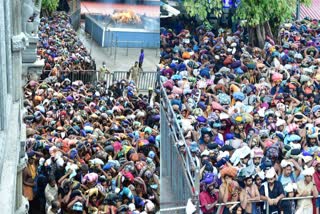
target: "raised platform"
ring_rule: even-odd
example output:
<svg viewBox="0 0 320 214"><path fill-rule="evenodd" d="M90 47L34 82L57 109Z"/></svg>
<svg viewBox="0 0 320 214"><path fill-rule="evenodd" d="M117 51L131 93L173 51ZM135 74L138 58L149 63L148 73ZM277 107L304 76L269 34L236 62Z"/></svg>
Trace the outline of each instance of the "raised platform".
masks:
<svg viewBox="0 0 320 214"><path fill-rule="evenodd" d="M93 40L94 40L102 47L109 47L132 48L159 48L160 42L160 24L159 19L149 17L145 16L141 16L142 23L138 24L128 24L124 25L113 23L109 16L100 15L94 14L96 15L86 15L85 22L85 31L92 36Z"/></svg>
<svg viewBox="0 0 320 214"><path fill-rule="evenodd" d="M145 14L150 17L160 18L160 1L151 1L155 3L147 5L125 4L117 3L113 3L110 1L106 3L98 2L93 2L83 1L85 2L81 2L81 14L104 14L102 15L112 14L114 10L123 10L130 9L134 11L139 14Z"/></svg>

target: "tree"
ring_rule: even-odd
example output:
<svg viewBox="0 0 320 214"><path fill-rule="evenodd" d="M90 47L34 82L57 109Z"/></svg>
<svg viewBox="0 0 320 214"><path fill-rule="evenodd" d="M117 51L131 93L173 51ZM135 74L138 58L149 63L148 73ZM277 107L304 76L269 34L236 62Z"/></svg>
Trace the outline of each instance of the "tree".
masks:
<svg viewBox="0 0 320 214"><path fill-rule="evenodd" d="M208 15L212 12L216 17L220 17L222 13L222 0L184 0L184 6L187 13L192 17L198 17L208 29L212 26L211 25L207 19Z"/></svg>
<svg viewBox="0 0 320 214"><path fill-rule="evenodd" d="M266 36L273 38L273 34L271 25L276 28L282 23L287 20L291 18L295 11L296 7L297 0L242 0L237 9L234 17L232 18L239 20L245 20L248 28L249 26L249 40L252 45L260 47L263 47ZM191 16L197 16L206 23L207 14L211 12L213 8L220 8L221 11L221 0L186 0L184 3L187 13ZM307 5L311 5L311 0L301 0L300 2ZM218 11L212 11L218 16L222 14Z"/></svg>
<svg viewBox="0 0 320 214"><path fill-rule="evenodd" d="M41 6L42 11L42 15L45 16L51 16L54 11L56 11L59 4L59 0L42 0L42 8Z"/></svg>
<svg viewBox="0 0 320 214"><path fill-rule="evenodd" d="M247 24L249 28L249 39L251 44L259 47L263 47L266 36L273 38L272 26L276 29L283 23L287 20L292 19L296 9L297 0L243 0L237 9L235 17L241 20L246 20ZM300 2L309 5L311 4L311 0L303 0Z"/></svg>

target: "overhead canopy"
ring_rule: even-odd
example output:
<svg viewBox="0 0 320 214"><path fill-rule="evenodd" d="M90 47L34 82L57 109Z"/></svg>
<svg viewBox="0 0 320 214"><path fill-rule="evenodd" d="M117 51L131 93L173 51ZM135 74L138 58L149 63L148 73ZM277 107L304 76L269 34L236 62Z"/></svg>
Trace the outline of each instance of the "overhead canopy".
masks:
<svg viewBox="0 0 320 214"><path fill-rule="evenodd" d="M306 5L301 5L300 12L300 19L302 19L306 17L309 17L313 19L320 19L320 0L312 0L310 7L304 6Z"/></svg>
<svg viewBox="0 0 320 214"><path fill-rule="evenodd" d="M160 1L160 18L166 18L179 15L180 13L181 12L168 4L164 3L165 2Z"/></svg>

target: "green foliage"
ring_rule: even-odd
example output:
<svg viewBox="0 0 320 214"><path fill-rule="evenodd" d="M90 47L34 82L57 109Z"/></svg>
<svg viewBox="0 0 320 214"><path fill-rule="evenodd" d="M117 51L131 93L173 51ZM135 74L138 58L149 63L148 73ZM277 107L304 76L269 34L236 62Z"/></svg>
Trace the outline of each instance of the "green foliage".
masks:
<svg viewBox="0 0 320 214"><path fill-rule="evenodd" d="M297 0L242 0L233 18L242 20L246 20L248 25L253 27L271 20L277 19L279 22L279 24L291 18L293 14L295 14ZM188 14L192 17L196 16L203 21L205 25L210 25L207 20L208 14L213 13L217 17L221 16L222 0L184 0L184 6ZM300 2L306 5L310 5L312 0L300 0Z"/></svg>
<svg viewBox="0 0 320 214"><path fill-rule="evenodd" d="M297 0L243 0L240 5L238 9L236 10L236 14L235 18L243 20L247 20L247 24L250 26L256 26L260 24L264 23L275 18L281 23L291 18L294 13L295 15ZM306 4L310 4L312 0L302 0L302 2Z"/></svg>
<svg viewBox="0 0 320 214"><path fill-rule="evenodd" d="M48 16L50 14L55 11L56 11L57 8L59 4L59 0L42 0L42 7L41 9L46 12Z"/></svg>
<svg viewBox="0 0 320 214"><path fill-rule="evenodd" d="M207 28L210 28L211 26L207 19L208 15L212 12L216 17L220 17L222 13L221 9L222 7L222 1L220 0L184 0L184 5L185 9L190 16L193 17L198 17L204 24Z"/></svg>

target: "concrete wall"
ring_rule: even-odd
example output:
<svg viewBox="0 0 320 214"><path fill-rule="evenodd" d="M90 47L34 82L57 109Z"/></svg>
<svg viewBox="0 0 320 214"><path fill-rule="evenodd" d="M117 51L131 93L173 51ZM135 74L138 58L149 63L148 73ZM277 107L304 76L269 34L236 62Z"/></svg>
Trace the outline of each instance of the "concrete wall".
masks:
<svg viewBox="0 0 320 214"><path fill-rule="evenodd" d="M70 12L69 10L70 15L71 23L74 29L77 31L80 26L81 10L81 4L80 0L71 0L73 1L69 1Z"/></svg>
<svg viewBox="0 0 320 214"><path fill-rule="evenodd" d="M22 195L22 171L26 162L26 157L24 153L24 147L21 147L21 142L26 138L25 133L25 128L22 122L22 76L23 72L22 65L22 52L28 44L28 37L22 32L22 12L26 7L33 8L33 5L28 5L30 1L26 0L13 0L9 1L5 0L0 0L0 200L0 205L1 209L0 213L11 214L27 213L28 207L28 202Z"/></svg>
<svg viewBox="0 0 320 214"><path fill-rule="evenodd" d="M112 45L111 41L116 42L116 47L125 48L127 47L132 48L159 48L160 44L160 34L157 32L142 32L144 31L138 32L140 31L131 32L119 31L115 30L113 31L105 31L104 34L104 43L103 47L111 47Z"/></svg>

